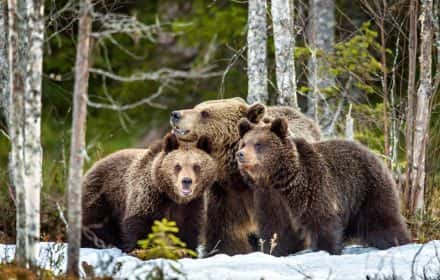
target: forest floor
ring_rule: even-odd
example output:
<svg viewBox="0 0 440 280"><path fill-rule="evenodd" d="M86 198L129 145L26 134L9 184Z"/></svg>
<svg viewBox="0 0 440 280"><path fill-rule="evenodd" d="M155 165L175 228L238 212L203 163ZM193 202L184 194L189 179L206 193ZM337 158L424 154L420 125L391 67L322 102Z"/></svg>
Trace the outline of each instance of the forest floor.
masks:
<svg viewBox="0 0 440 280"><path fill-rule="evenodd" d="M351 245L345 248L342 255L330 255L325 252L303 252L286 257L275 257L260 253L233 256L219 255L203 259L182 259L178 261L172 261L160 259L147 261L142 261L132 256L124 254L119 249L81 249L82 272L84 277L109 276L119 279L251 279L395 279L425 279L440 280L440 240L429 242L425 244L410 244L385 250L380 250ZM66 245L62 243L42 243L40 250L41 266L61 275L64 271L66 264ZM15 249L13 245L0 245L0 262L6 262L12 260Z"/></svg>

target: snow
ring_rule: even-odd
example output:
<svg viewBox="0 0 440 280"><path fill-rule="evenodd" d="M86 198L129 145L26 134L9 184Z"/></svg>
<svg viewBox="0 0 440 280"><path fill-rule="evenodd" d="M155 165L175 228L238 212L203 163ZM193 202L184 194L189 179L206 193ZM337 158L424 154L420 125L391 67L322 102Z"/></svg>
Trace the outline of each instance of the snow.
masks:
<svg viewBox="0 0 440 280"><path fill-rule="evenodd" d="M423 279L424 274L429 277L440 277L440 240L422 244L410 244L385 250L355 246L346 247L340 256L330 255L324 251L316 252L307 251L286 257L275 257L257 252L245 255L226 256L222 254L203 259L184 259L177 261L171 261L160 259L148 261L143 261L123 253L118 249L81 249L81 261L94 268L95 275L112 275L119 279L127 279L145 278L148 274L158 272L157 267L165 271L166 278L189 279L328 279L368 279L382 279L387 276L398 276L392 279ZM66 244L54 243L41 243L40 252L41 266L59 273L64 272L66 265ZM0 262L12 261L15 249L15 245L0 245Z"/></svg>

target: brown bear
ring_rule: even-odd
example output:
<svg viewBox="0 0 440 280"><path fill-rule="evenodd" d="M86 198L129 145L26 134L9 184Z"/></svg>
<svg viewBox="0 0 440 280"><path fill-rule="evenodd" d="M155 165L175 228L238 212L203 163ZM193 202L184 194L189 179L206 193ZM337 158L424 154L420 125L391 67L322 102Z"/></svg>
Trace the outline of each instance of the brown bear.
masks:
<svg viewBox="0 0 440 280"><path fill-rule="evenodd" d="M302 139L288 137L288 121L284 118L276 118L269 124L254 125L246 119L240 120L239 127L241 139L236 156L240 171L247 183L255 188L258 199L267 201L258 205L266 208L258 209L257 219L260 226L262 237L268 239L275 233L285 238L279 241L273 253L277 255L285 255L293 252L288 250L297 244L290 244L289 238L300 230L303 234L305 246L314 250L325 250L332 254L340 254L343 241L349 238L359 238L369 245L381 249L408 243L410 239L407 228L399 208L399 200L395 184L390 173L378 158L366 148L356 142L343 140L332 140L313 143L309 143ZM274 201L266 202L273 197Z"/></svg>
<svg viewBox="0 0 440 280"><path fill-rule="evenodd" d="M178 236L187 244L188 248L194 249L198 247L203 207L203 197L204 189L212 184L216 178L216 162L209 154L211 150L211 141L206 137L200 137L195 147L187 144L179 144L175 135L170 133L164 139L162 144L157 143L149 149L127 149L112 154L97 162L86 175L83 185L83 223L84 229L82 247L95 247L113 245L127 252L135 248L139 239L146 238L154 221L164 218L175 221L180 230Z"/></svg>
<svg viewBox="0 0 440 280"><path fill-rule="evenodd" d="M272 106L267 109L263 106L250 106L241 98L226 99L203 102L191 109L172 112L170 120L174 133L178 138L180 142L191 142L196 141L202 136L206 136L213 140L213 147L212 156L216 159L218 166L217 182L207 190L206 199L207 207L202 237L207 253L212 251L229 254L246 253L253 251L253 249L248 239L251 233L255 233L257 229L255 219L253 192L243 181L239 172L235 158L235 154L238 148L239 136L237 125L240 119L251 114L256 121L260 121L263 116L271 118L281 115L290 117L292 127L303 127L301 135L305 137L312 126L315 131L308 135L310 139L319 140L320 135L318 126L297 111L291 108Z"/></svg>

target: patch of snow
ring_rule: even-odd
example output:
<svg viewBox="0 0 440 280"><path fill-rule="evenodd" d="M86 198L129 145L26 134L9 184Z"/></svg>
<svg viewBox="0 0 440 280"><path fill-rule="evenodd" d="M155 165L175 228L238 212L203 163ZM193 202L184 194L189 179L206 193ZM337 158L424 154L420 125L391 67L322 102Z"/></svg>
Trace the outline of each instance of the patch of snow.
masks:
<svg viewBox="0 0 440 280"><path fill-rule="evenodd" d="M324 251L316 252L305 251L286 257L275 257L257 252L251 254L230 256L222 254L203 259L182 259L178 261L172 261L160 259L148 261L142 261L132 256L123 253L118 249L81 249L81 261L94 268L96 275L112 275L119 279L129 279L144 278L158 268L165 272L166 278L187 279L326 279L364 279L368 276L372 279L381 279L387 276L396 276L400 279L423 279L423 275L440 277L440 241L432 241L425 244L410 244L385 250L379 250L372 248L365 248L358 246L350 246L345 248L342 255L330 255ZM42 267L52 270L57 273L62 273L66 267L66 244L48 243L40 243L40 263ZM0 262L12 261L15 249L14 245L0 245Z"/></svg>

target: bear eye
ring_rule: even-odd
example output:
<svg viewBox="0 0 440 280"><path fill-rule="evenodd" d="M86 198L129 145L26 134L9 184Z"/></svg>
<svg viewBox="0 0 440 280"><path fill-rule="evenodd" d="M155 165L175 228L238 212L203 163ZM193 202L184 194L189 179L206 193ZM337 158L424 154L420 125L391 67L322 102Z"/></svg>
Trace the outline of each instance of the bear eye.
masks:
<svg viewBox="0 0 440 280"><path fill-rule="evenodd" d="M193 168L195 172L200 172L201 167L200 166L199 164L194 164Z"/></svg>
<svg viewBox="0 0 440 280"><path fill-rule="evenodd" d="M174 168L175 172L179 172L181 170L181 166L178 164L176 164Z"/></svg>
<svg viewBox="0 0 440 280"><path fill-rule="evenodd" d="M260 142L256 142L258 143L255 143L255 147L257 150L261 149L262 145Z"/></svg>
<svg viewBox="0 0 440 280"><path fill-rule="evenodd" d="M201 114L202 118L208 118L210 114L209 113L208 111L204 110L200 112L202 113Z"/></svg>

